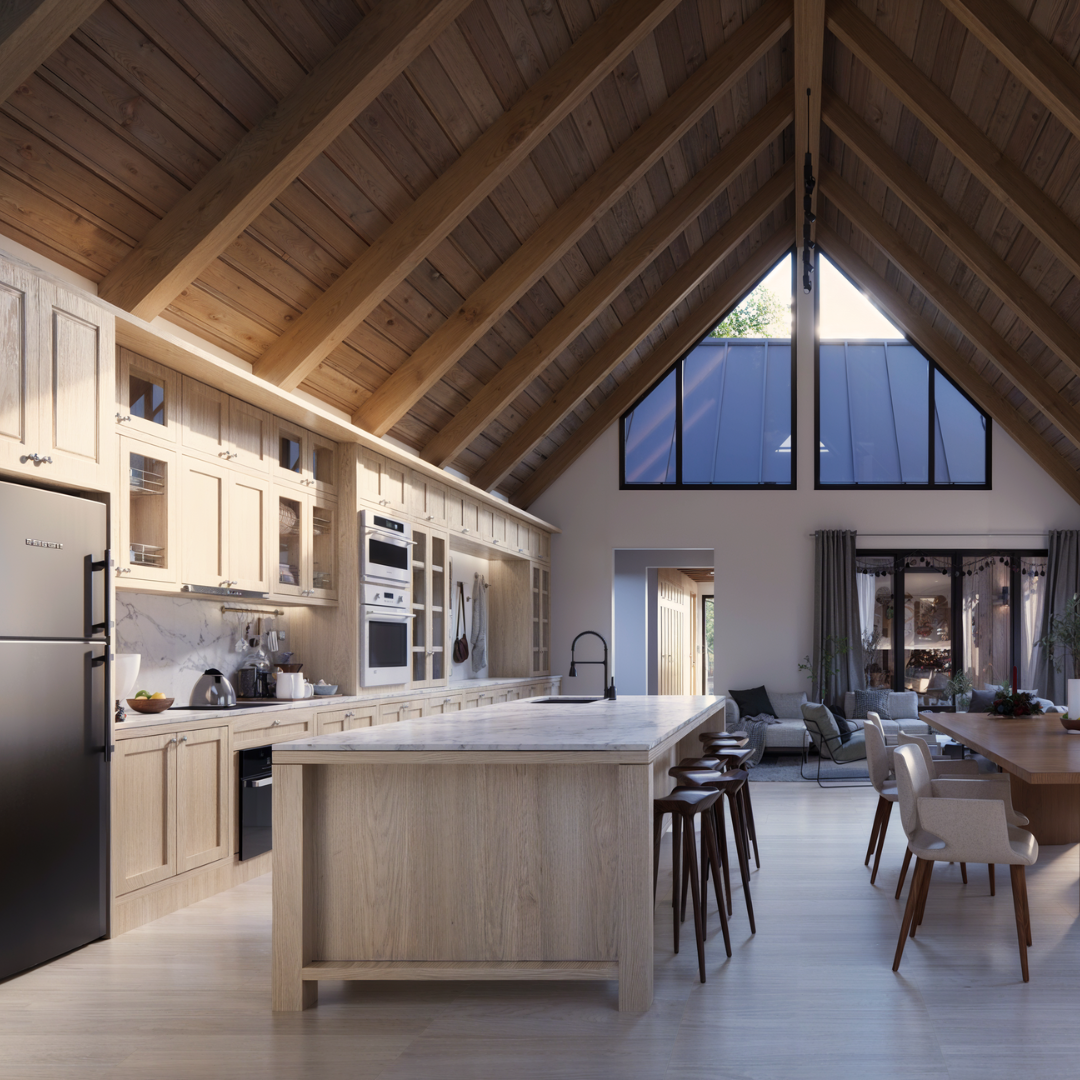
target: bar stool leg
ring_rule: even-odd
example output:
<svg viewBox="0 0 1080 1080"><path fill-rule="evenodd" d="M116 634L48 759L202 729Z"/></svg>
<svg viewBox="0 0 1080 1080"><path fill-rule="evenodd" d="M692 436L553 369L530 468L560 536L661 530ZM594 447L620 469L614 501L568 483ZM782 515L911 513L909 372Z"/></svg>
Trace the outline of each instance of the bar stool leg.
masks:
<svg viewBox="0 0 1080 1080"><path fill-rule="evenodd" d="M723 874L727 914L728 918L732 916L732 897L730 877L729 856L727 841L723 798L719 798L715 804L716 814L716 832Z"/></svg>
<svg viewBox="0 0 1080 1080"><path fill-rule="evenodd" d="M689 880L692 895L695 931L699 964L699 976L702 983L706 982L701 897L698 882L698 871L696 845L694 838L694 829L692 820L687 820L685 824L684 839L684 849L685 859L690 871Z"/></svg>
<svg viewBox="0 0 1080 1080"><path fill-rule="evenodd" d="M744 837L744 828L741 816L738 795L730 799L730 806L736 847L739 860L745 900L750 924L751 932L756 934L756 929L750 891L750 876L748 855Z"/></svg>
<svg viewBox="0 0 1080 1080"><path fill-rule="evenodd" d="M679 948L679 885L681 881L680 867L681 859L682 833L682 825L681 816L677 813L672 813L672 899L674 934L674 951L677 955Z"/></svg>
<svg viewBox="0 0 1080 1080"><path fill-rule="evenodd" d="M995 864L988 864L988 871L990 891L991 896L996 896L995 889L996 884L995 881Z"/></svg>
<svg viewBox="0 0 1080 1080"><path fill-rule="evenodd" d="M719 854L715 829L715 821L706 814L702 818L702 827L703 847L708 863L711 868L714 886L718 899L718 909L725 946L726 954L730 958L732 954L729 929L724 907L719 870ZM704 921L706 905L704 888L702 893L703 931L704 935ZM722 802L718 799L716 805Z"/></svg>
<svg viewBox="0 0 1080 1080"><path fill-rule="evenodd" d="M758 848L758 844L750 791L750 783L748 778L742 790L745 812L745 824L753 847L755 866L760 870L760 862Z"/></svg>

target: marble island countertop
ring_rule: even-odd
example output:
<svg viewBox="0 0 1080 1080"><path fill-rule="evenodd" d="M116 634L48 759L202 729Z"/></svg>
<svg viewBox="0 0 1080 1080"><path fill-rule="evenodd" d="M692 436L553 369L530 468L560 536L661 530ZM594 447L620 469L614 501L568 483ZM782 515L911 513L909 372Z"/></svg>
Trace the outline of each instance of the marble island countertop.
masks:
<svg viewBox="0 0 1080 1080"><path fill-rule="evenodd" d="M601 699L584 703L520 701L482 707L467 711L405 721L275 744L275 759L281 751L423 752L488 751L546 752L573 751L647 753L723 708L723 696L625 696L613 702Z"/></svg>

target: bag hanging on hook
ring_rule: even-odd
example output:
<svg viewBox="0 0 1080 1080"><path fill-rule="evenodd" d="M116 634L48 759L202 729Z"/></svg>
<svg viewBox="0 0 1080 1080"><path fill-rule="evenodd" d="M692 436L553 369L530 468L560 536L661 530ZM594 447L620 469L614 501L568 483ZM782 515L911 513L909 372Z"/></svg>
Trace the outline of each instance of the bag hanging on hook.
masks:
<svg viewBox="0 0 1080 1080"><path fill-rule="evenodd" d="M460 664L469 658L469 646L465 630L464 611L464 596L463 583L458 581L459 604L455 631L456 635L452 650L453 662Z"/></svg>

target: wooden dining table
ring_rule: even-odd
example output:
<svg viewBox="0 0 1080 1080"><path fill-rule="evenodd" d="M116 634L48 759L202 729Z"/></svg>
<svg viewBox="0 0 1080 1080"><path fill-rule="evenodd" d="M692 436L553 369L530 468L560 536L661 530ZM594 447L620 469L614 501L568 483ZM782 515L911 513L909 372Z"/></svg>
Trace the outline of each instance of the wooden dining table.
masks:
<svg viewBox="0 0 1080 1080"><path fill-rule="evenodd" d="M935 713L922 713L919 717L933 728L949 735L958 742L993 761L1011 775L1013 807L1030 819L1029 829L1040 844L1057 845L1080 842L1080 733L1070 733L1063 728L1058 714L1017 718L996 717L985 713Z"/></svg>

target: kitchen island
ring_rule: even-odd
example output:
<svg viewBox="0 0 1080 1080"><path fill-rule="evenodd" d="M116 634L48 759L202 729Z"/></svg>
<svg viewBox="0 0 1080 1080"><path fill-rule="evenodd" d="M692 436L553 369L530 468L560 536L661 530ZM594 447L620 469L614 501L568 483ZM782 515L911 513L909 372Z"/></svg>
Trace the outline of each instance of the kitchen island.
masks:
<svg viewBox="0 0 1080 1080"><path fill-rule="evenodd" d="M273 750L274 844L272 1000L274 1010L299 1010L316 1004L318 980L455 979L618 979L620 1010L643 1012L653 998L653 908L652 799L674 786L666 771L678 758L701 750L697 733L723 718L724 698L665 696L582 703L524 701L278 744Z"/></svg>

